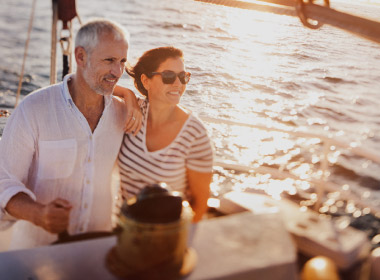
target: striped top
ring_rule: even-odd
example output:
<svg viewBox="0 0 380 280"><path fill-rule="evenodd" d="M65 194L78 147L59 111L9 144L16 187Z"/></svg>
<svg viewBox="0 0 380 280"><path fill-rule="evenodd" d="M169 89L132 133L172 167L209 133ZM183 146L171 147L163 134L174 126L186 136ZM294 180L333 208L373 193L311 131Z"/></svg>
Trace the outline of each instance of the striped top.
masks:
<svg viewBox="0 0 380 280"><path fill-rule="evenodd" d="M174 140L166 147L157 151L149 152L146 145L146 132L149 103L144 99L140 99L139 102L143 115L142 128L136 136L129 134L125 134L119 154L118 161L120 171L121 183L121 195L123 199L128 199L136 194L148 184L163 182L167 183L173 191L180 191L185 193L187 185L186 170L187 168L195 171L207 173L212 172L213 156L212 146L206 130L200 120L191 114L185 122L182 128Z"/></svg>

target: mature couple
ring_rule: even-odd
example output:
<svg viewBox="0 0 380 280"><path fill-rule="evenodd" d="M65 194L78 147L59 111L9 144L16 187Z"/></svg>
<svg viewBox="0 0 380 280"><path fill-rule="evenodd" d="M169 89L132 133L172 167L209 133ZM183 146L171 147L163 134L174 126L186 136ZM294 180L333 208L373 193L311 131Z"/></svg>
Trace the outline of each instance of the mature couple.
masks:
<svg viewBox="0 0 380 280"><path fill-rule="evenodd" d="M57 239L57 234L66 230L71 234L112 229L111 218L113 203L111 188L111 175L115 162L118 162L121 178L120 196L125 199L136 194L147 184L165 182L174 189L188 193L195 214L194 222L199 221L206 210L212 166L212 149L205 129L201 122L188 111L178 104L190 78L190 73L186 72L181 50L171 47L161 47L145 52L134 67L127 70L128 74L133 77L135 86L146 98L137 98L129 89L115 86L124 71L127 62L128 40L122 26L107 20L95 20L79 28L75 42L75 58L77 65L76 73L66 76L63 82L39 90L27 96L9 118L0 143L0 228L5 228L18 221L14 226L11 248L29 248L49 244Z"/></svg>

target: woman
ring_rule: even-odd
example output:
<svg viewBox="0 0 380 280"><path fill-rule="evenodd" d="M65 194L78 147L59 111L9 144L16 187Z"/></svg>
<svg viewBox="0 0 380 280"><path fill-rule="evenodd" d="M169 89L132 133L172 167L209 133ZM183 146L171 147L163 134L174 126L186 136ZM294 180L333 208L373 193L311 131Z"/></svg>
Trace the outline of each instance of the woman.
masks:
<svg viewBox="0 0 380 280"><path fill-rule="evenodd" d="M183 94L190 79L190 73L185 71L182 51L173 47L160 47L145 52L132 69L127 69L127 73L134 78L134 83L136 87L146 98L138 100L143 114L142 127L137 135L125 134L119 155L119 165L121 180L121 193L124 200L135 195L148 184L162 182L166 183L174 190L186 193L194 212L193 222L198 222L207 210L207 200L209 196L209 187L212 176L213 151L206 130L200 121L187 110L179 105L180 99Z"/></svg>

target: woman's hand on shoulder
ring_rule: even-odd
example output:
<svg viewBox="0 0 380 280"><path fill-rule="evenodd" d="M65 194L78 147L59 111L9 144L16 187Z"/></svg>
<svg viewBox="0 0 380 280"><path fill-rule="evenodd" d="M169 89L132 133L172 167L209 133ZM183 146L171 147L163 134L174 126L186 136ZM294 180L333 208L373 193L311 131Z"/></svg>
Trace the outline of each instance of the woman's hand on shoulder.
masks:
<svg viewBox="0 0 380 280"><path fill-rule="evenodd" d="M136 136L140 129L141 129L142 123L142 113L140 107L138 103L138 100L135 95L134 92L127 88L119 86L116 86L114 93L115 96L121 97L124 99L127 112L126 122L125 125L124 129L125 133L132 133Z"/></svg>

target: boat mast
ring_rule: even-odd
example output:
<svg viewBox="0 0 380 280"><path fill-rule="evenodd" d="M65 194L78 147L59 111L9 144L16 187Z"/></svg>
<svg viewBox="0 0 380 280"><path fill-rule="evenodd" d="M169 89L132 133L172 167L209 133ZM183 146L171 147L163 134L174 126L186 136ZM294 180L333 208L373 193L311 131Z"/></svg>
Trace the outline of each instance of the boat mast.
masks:
<svg viewBox="0 0 380 280"><path fill-rule="evenodd" d="M58 32L60 37L59 42L60 42L63 58L63 63L62 80L64 76L72 71L72 44L73 38L72 25L72 21L76 16L80 23L80 19L77 14L76 9L75 0L52 0L52 8L53 12L52 25L51 55L50 80L50 84L53 84L57 82L56 57L57 42L58 42L57 38ZM59 31L58 29L58 20L62 21L62 25Z"/></svg>

